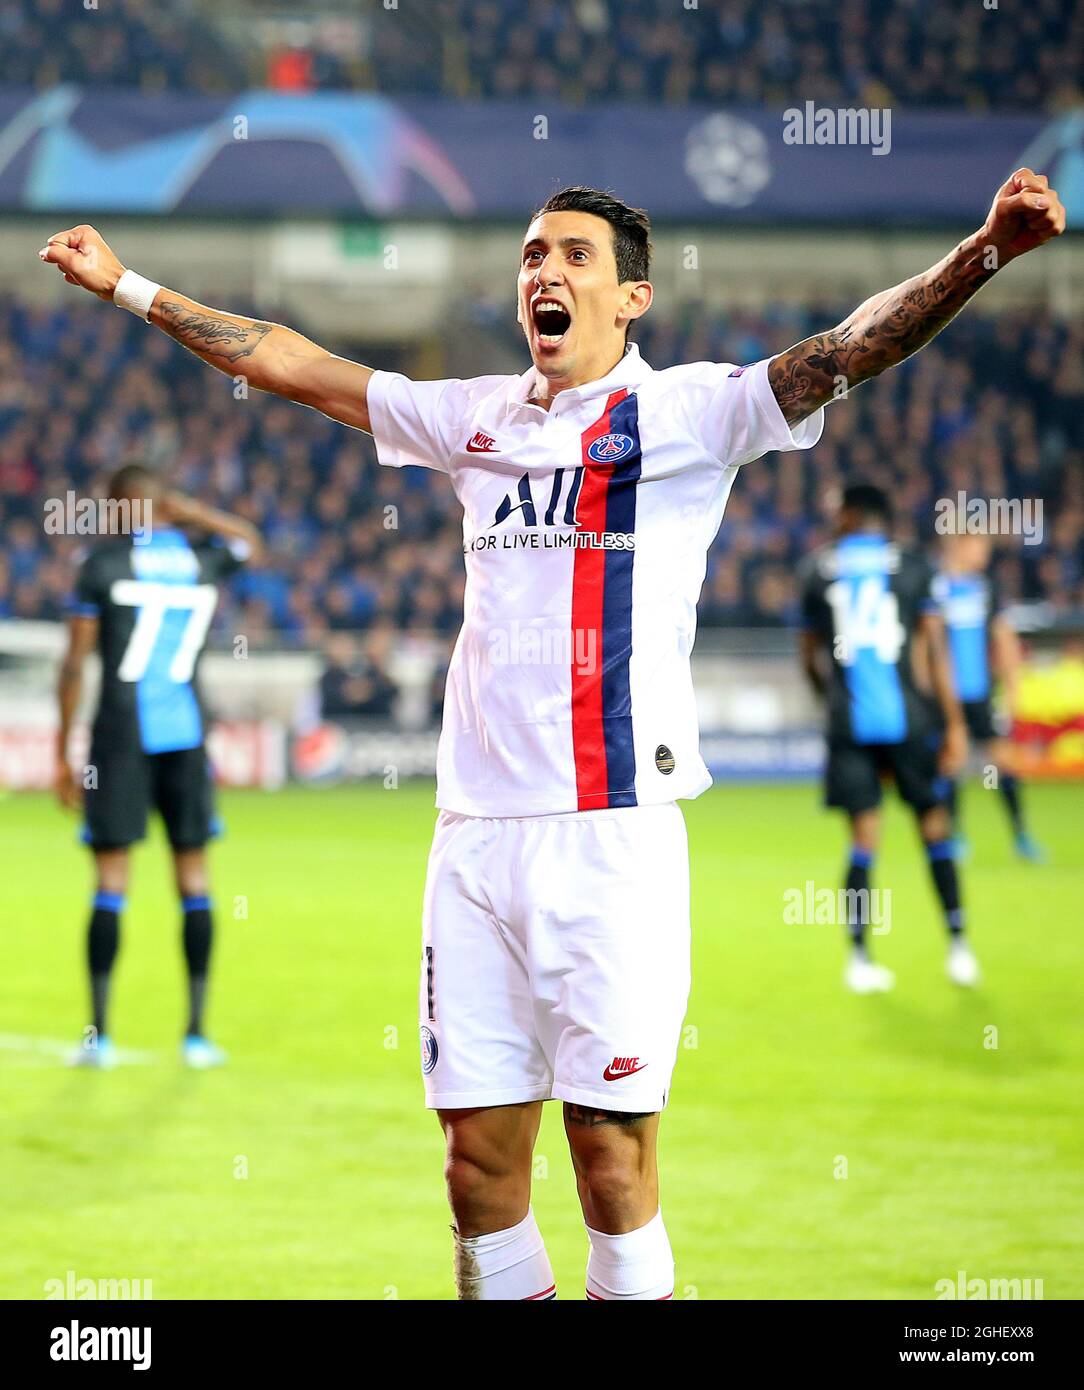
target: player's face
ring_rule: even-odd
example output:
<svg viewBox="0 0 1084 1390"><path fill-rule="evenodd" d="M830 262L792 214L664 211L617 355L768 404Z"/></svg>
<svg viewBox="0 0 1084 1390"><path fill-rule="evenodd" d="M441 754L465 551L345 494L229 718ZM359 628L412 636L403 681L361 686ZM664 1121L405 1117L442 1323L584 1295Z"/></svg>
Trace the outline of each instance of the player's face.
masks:
<svg viewBox="0 0 1084 1390"><path fill-rule="evenodd" d="M519 316L536 368L549 379L571 385L594 380L610 371L623 352L626 324L646 311L651 299L651 286L646 282L618 282L611 225L600 217L580 212L560 212L541 215L529 226L523 245L518 287Z"/></svg>
<svg viewBox="0 0 1084 1390"><path fill-rule="evenodd" d="M157 480L148 479L141 484L111 495L112 500L123 505L123 509L112 516L117 528L112 534L126 534L129 524L135 525L139 531L150 532L156 524L169 521L168 510L162 500L162 492Z"/></svg>
<svg viewBox="0 0 1084 1390"><path fill-rule="evenodd" d="M956 569L965 573L981 573L986 570L990 557L990 543L987 536L979 534L962 534L954 537L952 543L952 558Z"/></svg>

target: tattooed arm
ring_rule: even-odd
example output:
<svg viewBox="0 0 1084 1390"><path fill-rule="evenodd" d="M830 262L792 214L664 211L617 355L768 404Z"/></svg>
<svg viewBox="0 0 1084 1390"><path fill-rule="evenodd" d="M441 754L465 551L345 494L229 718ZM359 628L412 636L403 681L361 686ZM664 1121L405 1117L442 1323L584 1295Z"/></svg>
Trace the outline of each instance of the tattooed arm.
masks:
<svg viewBox="0 0 1084 1390"><path fill-rule="evenodd" d="M369 430L366 390L372 369L334 355L290 328L213 310L168 290L161 290L152 305L149 321L215 368L231 376L243 376L250 386L308 405L345 424Z"/></svg>
<svg viewBox="0 0 1084 1390"><path fill-rule="evenodd" d="M289 328L209 308L168 289L160 289L149 312L149 321L210 365L232 377L243 376L250 386L308 405L345 424L366 430L370 429L366 395L371 369L336 356ZM125 268L95 229L84 225L54 235L39 254L42 260L57 265L69 283L77 284L109 302Z"/></svg>
<svg viewBox="0 0 1084 1390"><path fill-rule="evenodd" d="M1065 229L1065 212L1045 176L1021 168L997 193L983 228L962 242L933 268L867 300L834 329L801 342L771 361L768 378L786 420L793 426L852 387L907 359L932 339L995 273L1011 260L1060 234Z"/></svg>

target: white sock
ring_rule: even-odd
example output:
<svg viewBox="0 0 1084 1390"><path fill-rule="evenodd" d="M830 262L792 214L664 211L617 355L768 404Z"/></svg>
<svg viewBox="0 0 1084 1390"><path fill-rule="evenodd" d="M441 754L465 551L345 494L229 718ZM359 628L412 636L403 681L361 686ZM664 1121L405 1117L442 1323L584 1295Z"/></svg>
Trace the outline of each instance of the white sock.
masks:
<svg viewBox="0 0 1084 1390"><path fill-rule="evenodd" d="M631 1232L617 1235L604 1234L587 1228L590 1245L586 1285L588 1299L594 1301L629 1300L663 1300L672 1298L674 1289L674 1262L671 1248L660 1210L648 1224Z"/></svg>
<svg viewBox="0 0 1084 1390"><path fill-rule="evenodd" d="M455 1232L456 1252L456 1275L458 1295L461 1300L508 1300L545 1301L557 1297L550 1262L531 1208L527 1216L513 1228L465 1239Z"/></svg>

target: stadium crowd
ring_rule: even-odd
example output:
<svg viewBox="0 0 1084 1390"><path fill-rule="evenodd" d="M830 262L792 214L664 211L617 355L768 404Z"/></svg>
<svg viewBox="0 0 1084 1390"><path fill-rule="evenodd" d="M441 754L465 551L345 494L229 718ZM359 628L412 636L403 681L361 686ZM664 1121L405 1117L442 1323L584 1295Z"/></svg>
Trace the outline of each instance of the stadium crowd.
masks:
<svg viewBox="0 0 1084 1390"><path fill-rule="evenodd" d="M246 61L223 43L190 3L161 4L159 0L100 0L88 6L77 0L6 0L0 8L0 84L45 90L64 82L93 87L139 87L148 91L222 92L243 89L248 83Z"/></svg>
<svg viewBox="0 0 1084 1390"><path fill-rule="evenodd" d="M935 0L783 0L773 5L747 0L576 0L426 0L424 5L370 3L348 9L316 3L288 12L250 1L160 4L160 0L106 0L89 7L63 0L10 0L0 11L0 83L46 88L60 82L218 93L258 84L289 90L352 89L469 98L529 96L581 103L604 99L790 105L795 99L880 106L894 103L978 109L1061 109L1081 101L1084 88L1084 8L1070 0L1029 0L1027 5L942 4Z"/></svg>
<svg viewBox="0 0 1084 1390"><path fill-rule="evenodd" d="M102 313L98 305L34 308L0 300L0 524L7 540L0 558L0 617L61 618L82 538L46 534L45 500L90 494L119 463L140 457L163 469L173 485L245 515L262 529L269 547L267 563L234 579L216 618L221 634L246 633L251 644L282 642L323 647L334 632L397 630L450 637L462 613L463 562L460 516L442 476L420 469L381 469L368 436L349 432L310 411L260 395L238 401L235 386L161 335L148 333L131 315ZM825 516L832 485L857 473L891 489L904 538L931 541L936 499L969 496L1043 498L1045 509L1041 544L1024 545L1018 535L1001 539L997 556L1001 585L1008 600L1046 600L1055 612L1084 610L1084 330L1036 310L990 317L968 311L913 361L854 392L851 401L830 408L822 442L809 454L774 455L742 470L711 556L701 607L702 625L785 625L795 617L794 564L827 534ZM698 308L670 321L651 316L640 325L640 349L655 367L691 360L753 361L839 319L841 306L827 305L804 312L781 307L711 319ZM339 344L340 351L380 365L397 365L357 344Z"/></svg>

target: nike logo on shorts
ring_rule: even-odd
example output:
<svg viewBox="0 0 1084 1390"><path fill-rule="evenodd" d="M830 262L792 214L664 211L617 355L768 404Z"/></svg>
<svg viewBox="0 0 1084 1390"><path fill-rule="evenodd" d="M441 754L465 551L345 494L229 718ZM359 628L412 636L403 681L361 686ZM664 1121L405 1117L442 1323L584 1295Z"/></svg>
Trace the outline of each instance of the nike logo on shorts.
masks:
<svg viewBox="0 0 1084 1390"><path fill-rule="evenodd" d="M639 1062L639 1057L615 1057L611 1063L604 1069L603 1079L607 1081L615 1081L634 1074L644 1069L648 1064Z"/></svg>

